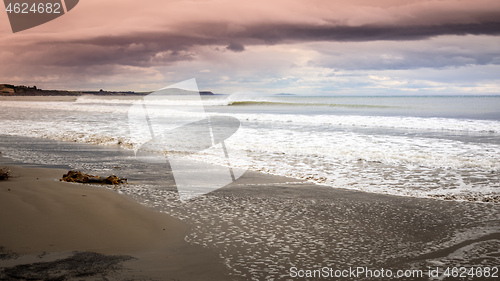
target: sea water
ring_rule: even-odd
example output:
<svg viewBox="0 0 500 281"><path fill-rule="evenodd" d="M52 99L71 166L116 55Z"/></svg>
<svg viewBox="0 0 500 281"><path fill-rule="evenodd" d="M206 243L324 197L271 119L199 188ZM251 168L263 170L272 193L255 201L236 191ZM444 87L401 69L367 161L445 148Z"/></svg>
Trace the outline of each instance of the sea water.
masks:
<svg viewBox="0 0 500 281"><path fill-rule="evenodd" d="M486 201L499 196L500 189L500 96L368 96L364 97L334 96L315 96L235 94L229 95L203 96L202 100L207 116L231 116L241 121L241 128L224 142L230 153L230 166L301 179L333 187L396 195ZM0 148L4 155L26 163L66 165L73 168L107 171L116 166L128 166L128 177L141 179L145 169L134 158L134 141L129 130L127 113L133 102L141 97L127 96L82 96L73 101L0 101L0 135L3 135ZM227 159L215 148L183 156L192 159L222 165L228 165ZM91 149L73 151L75 146L65 146L66 142L100 145L98 152ZM170 105L188 109L191 101L180 96L169 100ZM55 147L41 141L46 139L60 141ZM169 154L161 147L156 148L159 155ZM33 140L37 138L37 149L33 149ZM182 114L194 114L187 111Z"/></svg>

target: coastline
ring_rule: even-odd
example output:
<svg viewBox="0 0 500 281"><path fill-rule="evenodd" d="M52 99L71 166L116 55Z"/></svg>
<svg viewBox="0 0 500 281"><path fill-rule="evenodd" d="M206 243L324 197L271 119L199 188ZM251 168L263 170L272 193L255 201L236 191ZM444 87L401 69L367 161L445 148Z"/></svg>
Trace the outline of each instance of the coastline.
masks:
<svg viewBox="0 0 500 281"><path fill-rule="evenodd" d="M119 280L129 279L152 280L227 280L224 267L217 256L212 252L199 246L190 245L183 240L188 228L186 224L166 214L154 211L108 188L61 182L57 180L66 170L50 168L31 168L14 165L3 165L11 170L12 178L0 182L0 243L5 259L0 259L0 277L19 280L11 276L1 276L16 266L39 263L71 258L75 252L86 253L98 253L108 257L119 256L126 257L117 265L117 269L91 275L86 279L82 277L76 280L90 280L97 277L105 276ZM96 261L88 260L90 264L104 258L96 255ZM72 277L72 270L68 270L66 277ZM86 269L92 273L92 265Z"/></svg>
<svg viewBox="0 0 500 281"><path fill-rule="evenodd" d="M33 102L63 102L61 101L68 102L73 102L77 100L80 96L1 96L0 94L0 101L12 101Z"/></svg>
<svg viewBox="0 0 500 281"><path fill-rule="evenodd" d="M500 205L496 203L483 203L370 193L349 189L349 181L343 181L339 188L318 185L307 181L257 172L248 171L234 183L204 196L185 202L179 202L172 172L168 165L147 164L136 161L132 151L119 148L121 139L111 138L110 145L93 145L81 142L93 139L74 139L43 137L34 138L18 134L0 135L0 141L4 154L25 163L43 163L51 167L20 164L21 170L35 168L32 172L6 182L0 182L0 187L14 183L28 187L19 194L17 201L0 220L0 229L12 228L13 221L8 222L7 215L34 212L33 217L45 214L52 222L32 232L42 234L40 239L10 241L11 246L18 242L15 250L4 245L3 251L22 254L18 259L0 260L3 268L20 263L32 264L36 262L70 258L75 250L85 253L98 252L106 256L96 256L92 259L112 260L118 255L120 270L110 270L105 277L127 280L131 275L134 280L206 280L289 279L292 265L300 269L317 269L325 266L340 269L358 266L372 268L424 269L434 266L493 266L500 263L500 257L496 253L499 247ZM112 173L129 179L130 184L120 188L120 193L102 187L63 183L56 181L70 168L102 176ZM56 128L65 135L64 125L72 124L79 137L81 124L64 123L46 123L31 127L29 121L16 125L23 132L45 128ZM155 238L165 235L162 224L155 223L155 216L165 217L183 230L164 240ZM63 237L57 241L67 245L54 251L54 245L47 250L41 245L54 244L45 240L52 237ZM64 168L42 183L33 176L39 173L47 176L55 171L53 167ZM83 125L100 120L101 114L96 110L90 119L84 119ZM56 212L57 205L60 210L69 210L76 219L69 221L63 212ZM108 202L123 202L130 202L130 208L123 208ZM38 251L22 251L21 246L29 244ZM81 223L83 230L75 234L71 227ZM494 186L496 174L488 174L489 182ZM81 189L96 195L89 198L87 193L77 193ZM356 178L346 175L343 178L355 183ZM437 180L443 177L437 173L429 179ZM382 167L376 162L370 162L371 168ZM114 120L127 120L119 113ZM20 166L7 160L5 166ZM38 114L45 119L43 105ZM47 101L62 97L42 97ZM282 159L282 154L272 154L277 159ZM373 181L371 185L378 188L378 181ZM85 115L72 116L77 120ZM92 200L91 205L81 205ZM155 212L143 206L165 213Z"/></svg>
<svg viewBox="0 0 500 281"><path fill-rule="evenodd" d="M164 193L155 198L155 190L150 190L145 201L133 184L121 187L122 194L105 187L66 183L56 180L67 170L13 165L1 157L0 164L11 168L13 178L0 183L0 228L8 230L0 234L3 248L1 252L7 259L0 259L0 273L23 263L30 271L38 262L65 262L75 256L73 250L83 254L100 253L94 257L100 263L122 257L121 261L110 265L108 271L93 271L92 266L84 268L91 274L88 279L80 278L67 280L95 280L96 276L119 280L245 280L251 278L266 278L285 279L290 277L292 265L298 270L329 268L342 269L359 266L370 268L413 269L424 269L434 265L450 265L477 266L487 261L491 267L497 263L493 255L498 248L500 206L496 204L461 202L394 196L330 188L284 177L248 172L237 182L207 195L177 206L170 203L163 207L154 200L169 202ZM87 262L96 265L91 257ZM151 210L159 210L170 215Z"/></svg>

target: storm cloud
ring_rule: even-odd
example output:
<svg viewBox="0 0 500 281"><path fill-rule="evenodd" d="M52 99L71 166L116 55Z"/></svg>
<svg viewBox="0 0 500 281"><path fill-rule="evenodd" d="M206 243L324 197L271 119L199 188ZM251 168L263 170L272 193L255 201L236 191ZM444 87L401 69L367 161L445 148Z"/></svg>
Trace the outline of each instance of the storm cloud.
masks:
<svg viewBox="0 0 500 281"><path fill-rule="evenodd" d="M36 77L46 86L75 88L86 87L136 87L154 89L161 80L175 79L194 74L216 76L210 81L225 81L229 78L242 81L276 81L286 76L301 75L328 75L318 73L332 71L363 71L406 70L423 68L442 69L449 67L465 67L473 65L499 65L498 45L500 32L500 2L491 0L398 1L394 0L374 1L303 1L299 0L259 1L240 3L226 0L212 1L124 1L111 0L106 2L90 0L83 2L68 15L47 24L12 35L9 26L2 25L0 29L0 58L3 63L0 76L7 83L29 83ZM139 75L148 75L141 82L121 84ZM273 85L268 82L265 87L278 87L282 82ZM219 82L211 82L210 87L220 87ZM482 44L471 44L469 40L476 40ZM303 77L289 80L301 81Z"/></svg>

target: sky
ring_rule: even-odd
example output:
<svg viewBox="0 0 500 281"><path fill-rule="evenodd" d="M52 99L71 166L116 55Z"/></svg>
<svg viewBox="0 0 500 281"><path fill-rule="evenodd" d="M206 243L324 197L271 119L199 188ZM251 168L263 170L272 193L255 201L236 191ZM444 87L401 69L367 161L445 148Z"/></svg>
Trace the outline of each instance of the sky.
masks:
<svg viewBox="0 0 500 281"><path fill-rule="evenodd" d="M6 12L0 11L0 83L34 85L43 89L152 91L187 79L196 78L200 89L226 94L243 91L248 91L267 94L282 93L321 95L395 95L500 94L500 0L259 0L245 1L223 0L142 0L83 0L67 14L45 24L13 34Z"/></svg>

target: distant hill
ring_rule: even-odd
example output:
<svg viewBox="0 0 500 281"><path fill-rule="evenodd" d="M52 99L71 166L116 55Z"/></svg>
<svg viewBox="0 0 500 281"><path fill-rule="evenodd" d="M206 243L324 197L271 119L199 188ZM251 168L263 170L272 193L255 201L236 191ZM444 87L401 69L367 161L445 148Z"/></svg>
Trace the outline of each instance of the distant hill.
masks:
<svg viewBox="0 0 500 281"><path fill-rule="evenodd" d="M32 87L23 85L17 86L9 84L0 84L0 96L69 96L92 95L146 95L152 92L145 92L123 91L105 91L101 89L100 91L78 91L56 90L44 90L40 89L35 86ZM200 95L214 95L211 91L200 91Z"/></svg>
<svg viewBox="0 0 500 281"><path fill-rule="evenodd" d="M26 86L16 86L8 84L0 84L0 95L5 96L32 96L55 95L77 95L76 93L72 93L68 91L43 90L37 89L36 85L32 87Z"/></svg>

